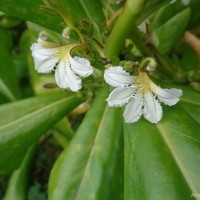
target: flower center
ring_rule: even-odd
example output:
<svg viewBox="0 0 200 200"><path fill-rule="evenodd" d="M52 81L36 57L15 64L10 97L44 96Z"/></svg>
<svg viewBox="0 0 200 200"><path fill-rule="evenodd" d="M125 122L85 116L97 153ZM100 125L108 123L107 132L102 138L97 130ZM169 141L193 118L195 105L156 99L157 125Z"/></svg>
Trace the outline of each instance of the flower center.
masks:
<svg viewBox="0 0 200 200"><path fill-rule="evenodd" d="M137 91L144 94L149 92L150 90L150 86L152 82L148 76L145 72L139 72L139 75L137 76L135 76L134 82L137 86Z"/></svg>
<svg viewBox="0 0 200 200"><path fill-rule="evenodd" d="M61 58L68 58L69 56L69 47L65 46L62 46L58 48L58 52L56 56L60 59Z"/></svg>

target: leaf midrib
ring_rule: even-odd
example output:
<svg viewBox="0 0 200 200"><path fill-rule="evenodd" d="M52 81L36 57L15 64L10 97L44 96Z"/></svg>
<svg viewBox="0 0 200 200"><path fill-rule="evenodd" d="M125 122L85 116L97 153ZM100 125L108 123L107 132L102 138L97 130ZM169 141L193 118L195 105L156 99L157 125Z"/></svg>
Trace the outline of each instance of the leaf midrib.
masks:
<svg viewBox="0 0 200 200"><path fill-rule="evenodd" d="M20 123L21 121L25 122L23 121L26 120L29 118L33 117L35 115L48 109L54 107L54 106L63 102L67 100L66 99L72 98L70 97L66 98L65 98L56 102L52 103L47 106L43 107L42 108L30 113L15 120L10 122L10 123L4 125L0 127L0 132L4 129L5 129L10 126L17 124L15 123Z"/></svg>
<svg viewBox="0 0 200 200"><path fill-rule="evenodd" d="M108 106L107 105L105 109L102 117L101 120L98 131L97 132L94 142L92 146L92 149L87 161L87 163L85 167L81 181L79 185L79 187L76 193L76 195L74 199L75 200L77 200L81 191L82 188L85 180L88 173L89 168L92 161L93 156L95 152L96 146L95 146L100 136L101 131L103 128L104 121L106 116L106 114L108 110Z"/></svg>
<svg viewBox="0 0 200 200"><path fill-rule="evenodd" d="M8 98L12 101L15 101L17 99L15 97L11 92L2 79L0 79L0 85L2 86L4 93L5 96L6 94L7 98Z"/></svg>
<svg viewBox="0 0 200 200"><path fill-rule="evenodd" d="M167 132L162 124L157 124L157 128L161 134L171 153L177 165L185 179L189 187L192 191L194 193L198 194L199 192L194 183L191 175L186 166L184 162L181 158L181 157L177 151L174 144L173 143L168 136Z"/></svg>
<svg viewBox="0 0 200 200"><path fill-rule="evenodd" d="M182 97L181 96L181 100L184 104L184 102L196 105L200 106L200 103L196 101L192 101L188 99L186 99Z"/></svg>

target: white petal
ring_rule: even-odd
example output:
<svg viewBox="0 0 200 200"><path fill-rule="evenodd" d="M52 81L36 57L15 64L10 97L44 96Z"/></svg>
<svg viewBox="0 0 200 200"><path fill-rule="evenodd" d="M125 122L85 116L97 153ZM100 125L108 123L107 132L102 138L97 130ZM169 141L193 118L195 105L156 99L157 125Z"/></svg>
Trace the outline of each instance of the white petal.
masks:
<svg viewBox="0 0 200 200"><path fill-rule="evenodd" d="M121 67L119 66L115 67L110 67L110 68L105 70L104 77L105 81L110 85L114 87L118 87L127 86L133 83L133 76L132 76Z"/></svg>
<svg viewBox="0 0 200 200"><path fill-rule="evenodd" d="M108 99L107 99L109 106L122 106L130 100L135 91L135 88L133 87L120 87L122 88L117 88L113 90L110 94Z"/></svg>
<svg viewBox="0 0 200 200"><path fill-rule="evenodd" d="M30 49L31 51L35 51L34 50L42 48L42 46L38 43L33 43Z"/></svg>
<svg viewBox="0 0 200 200"><path fill-rule="evenodd" d="M33 44L32 44L31 48L30 48L32 52L33 57L35 58L43 56L52 56L59 52L59 49L57 48L50 48L44 47L39 43L35 43Z"/></svg>
<svg viewBox="0 0 200 200"><path fill-rule="evenodd" d="M42 59L34 59L35 61L35 66L36 70L40 73L50 73L53 69L57 62L58 64L59 60L57 58L53 57L50 58L46 58L41 60Z"/></svg>
<svg viewBox="0 0 200 200"><path fill-rule="evenodd" d="M79 90L81 87L81 82L80 78L76 75L74 73L70 67L69 63L64 64L66 63L63 61L62 60L56 70L55 77L57 83L59 87L64 88L69 88L73 91L75 92Z"/></svg>
<svg viewBox="0 0 200 200"><path fill-rule="evenodd" d="M173 88L171 89L163 89L157 86L157 87L153 89L153 92L158 96L159 100L165 104L170 106L174 105L178 102L180 97L182 94L182 90Z"/></svg>
<svg viewBox="0 0 200 200"><path fill-rule="evenodd" d="M128 103L126 107L123 115L125 120L125 122L130 123L132 123L138 121L141 116L143 112L142 108L143 106L143 99L141 94L139 93L137 93L134 98L131 99L129 103Z"/></svg>
<svg viewBox="0 0 200 200"><path fill-rule="evenodd" d="M83 58L75 56L73 59L70 55L69 59L71 66L72 70L77 74L84 77L89 76L91 73L92 75L93 70L92 66L91 66L89 61Z"/></svg>
<svg viewBox="0 0 200 200"><path fill-rule="evenodd" d="M147 92L149 93L144 94L144 106L143 113L145 118L152 123L156 123L160 121L162 117L162 108L159 102L155 98L151 92Z"/></svg>
<svg viewBox="0 0 200 200"><path fill-rule="evenodd" d="M56 71L55 72L55 78L57 85L61 88L69 88L68 81L65 80L66 72L66 67L70 67L68 64L68 66L66 65L65 67L64 62L60 62L58 66L57 67Z"/></svg>

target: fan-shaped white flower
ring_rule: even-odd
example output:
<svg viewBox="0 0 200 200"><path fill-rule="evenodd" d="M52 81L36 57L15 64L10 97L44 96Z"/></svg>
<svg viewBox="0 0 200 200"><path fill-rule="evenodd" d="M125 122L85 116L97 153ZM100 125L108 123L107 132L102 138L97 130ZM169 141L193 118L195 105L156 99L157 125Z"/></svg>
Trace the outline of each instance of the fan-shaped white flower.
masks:
<svg viewBox="0 0 200 200"><path fill-rule="evenodd" d="M61 88L70 89L73 91L78 91L81 87L81 80L79 76L86 77L93 73L93 67L91 66L89 61L83 58L75 56L76 57L72 57L70 53L72 49L78 46L80 46L80 44L71 44L63 46L56 45L56 44L39 39L38 39L37 43L34 43L31 47L32 55L34 59L35 65L35 69L40 73L49 73L53 71L55 68L55 78L57 85Z"/></svg>
<svg viewBox="0 0 200 200"><path fill-rule="evenodd" d="M121 67L117 66L118 67L111 67L105 71L104 76L105 81L110 85L117 88L112 91L107 99L109 106L113 106L120 107L126 104L125 110L123 115L127 123L132 123L138 121L142 114L143 114L146 119L152 123L156 123L160 121L162 117L162 108L159 102L162 102L167 105L171 106L176 104L179 100L179 99L182 94L182 90L178 89L163 89L158 86L154 83L151 80L145 72L141 72L136 76L132 76Z"/></svg>

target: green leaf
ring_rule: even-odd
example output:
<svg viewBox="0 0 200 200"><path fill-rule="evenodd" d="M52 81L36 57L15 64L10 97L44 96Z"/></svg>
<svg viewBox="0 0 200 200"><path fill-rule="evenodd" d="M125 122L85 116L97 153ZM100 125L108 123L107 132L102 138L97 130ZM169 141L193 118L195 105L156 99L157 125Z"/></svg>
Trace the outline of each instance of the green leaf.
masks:
<svg viewBox="0 0 200 200"><path fill-rule="evenodd" d="M47 199L44 193L41 192L41 190L40 185L36 184L35 184L32 186L31 187L28 194L28 200L37 200L35 199L40 200L47 200Z"/></svg>
<svg viewBox="0 0 200 200"><path fill-rule="evenodd" d="M194 103L197 107L200 103L195 103L197 96L199 100L200 94L188 89L183 89L183 98L179 104L172 107L162 106L164 107L163 118L157 125L152 124L147 121L142 119L138 122L133 124L124 124L125 148L125 199L128 200L136 199L153 200L161 199L170 200L186 200L190 199L192 193L196 194L200 193L200 180L199 169L200 161L199 157L200 151L200 126L195 117L191 117L192 109L190 114L185 108L186 100L191 109Z"/></svg>
<svg viewBox="0 0 200 200"><path fill-rule="evenodd" d="M176 43L179 41L183 34L188 23L190 15L190 8L187 8L177 14L166 22L166 23L161 26L160 26L152 32L152 38L151 38L153 43L158 49L160 52L164 54L169 53Z"/></svg>
<svg viewBox="0 0 200 200"><path fill-rule="evenodd" d="M10 54L10 46L9 42L13 40L12 39L10 36L9 32L6 31L0 28L0 72L0 96L3 96L4 98L4 102L9 101L13 101L20 98L20 91L16 74L14 65L12 60L12 56Z"/></svg>
<svg viewBox="0 0 200 200"><path fill-rule="evenodd" d="M27 195L27 191L29 178L29 170L30 172L32 158L34 154L35 150L35 145L32 145L29 149L24 158L22 163L18 169L14 171L10 178L6 193L3 199L4 200L9 200L13 199L18 200L26 200Z"/></svg>
<svg viewBox="0 0 200 200"><path fill-rule="evenodd" d="M185 87L182 87L182 88L184 92L184 94L182 98L180 99L182 100L181 103L182 106L192 118L200 124L200 114L199 116L200 110L200 103L199 101L200 97L200 93L196 91L193 90L193 89Z"/></svg>
<svg viewBox="0 0 200 200"><path fill-rule="evenodd" d="M62 21L62 19L58 16L52 16L45 13L40 10L40 5L44 4L42 0L36 0L32 1L22 0L18 1L12 0L0 0L0 11L2 11L9 15L14 16L21 19L35 23L50 29L50 30L54 30L60 32L62 31L62 26L60 25Z"/></svg>
<svg viewBox="0 0 200 200"><path fill-rule="evenodd" d="M60 0L60 2L63 7L63 8L68 15L77 23L81 22L80 21L80 20L88 18L87 17L87 16L79 0L73 1L75 0Z"/></svg>
<svg viewBox="0 0 200 200"><path fill-rule="evenodd" d="M86 0L80 0L80 2L83 8L84 9L87 16L91 21L98 25L99 28L102 32L103 28L103 24L105 21L105 17L104 17L102 5L100 1Z"/></svg>
<svg viewBox="0 0 200 200"><path fill-rule="evenodd" d="M108 87L102 89L96 97L94 102L91 108L70 144L68 148L62 153L54 166L50 176L49 189L49 200L67 199L74 200L91 200L93 199L98 200L123 199L123 159L119 161L119 157L123 152L121 145L123 148L122 131L121 114L119 109L112 108L108 108L107 103L105 99L108 95Z"/></svg>
<svg viewBox="0 0 200 200"><path fill-rule="evenodd" d="M177 14L181 12L186 8L182 2L180 1L175 1L175 2L167 4L157 11L153 17L152 23L150 24L151 28L155 29L161 26L166 23L166 22L172 18ZM169 11L170 9L170 13Z"/></svg>
<svg viewBox="0 0 200 200"><path fill-rule="evenodd" d="M162 7L167 4L169 4L170 0L162 0L164 1L156 0L149 0L149 2L148 0L144 9L143 9L141 13L138 17L137 22L138 26L140 24L153 13L160 9Z"/></svg>
<svg viewBox="0 0 200 200"><path fill-rule="evenodd" d="M23 100L18 102L6 104L0 106L0 116L4 116L0 118L0 154L5 156L0 157L0 174L8 173L14 169L18 167L26 152L29 146L33 143L43 134L64 116L81 102L81 98L76 95L67 94L62 92L58 93L49 95L39 96Z"/></svg>

